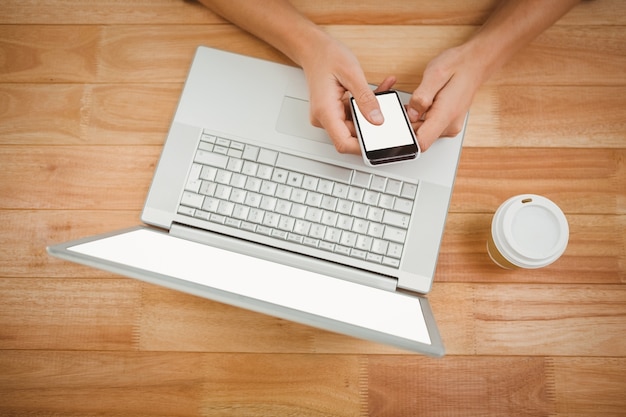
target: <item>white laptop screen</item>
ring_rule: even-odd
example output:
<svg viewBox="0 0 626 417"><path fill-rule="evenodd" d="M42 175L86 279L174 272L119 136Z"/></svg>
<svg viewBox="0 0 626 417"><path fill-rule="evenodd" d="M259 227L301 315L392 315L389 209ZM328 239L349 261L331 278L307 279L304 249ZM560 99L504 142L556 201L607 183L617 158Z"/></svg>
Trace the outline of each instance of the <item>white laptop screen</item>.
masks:
<svg viewBox="0 0 626 417"><path fill-rule="evenodd" d="M164 233L143 228L80 244L67 248L72 252L131 267L154 274L171 277L221 291L284 307L314 316L326 318L354 326L429 345L431 341L420 302L420 298L373 288L210 246L174 237Z"/></svg>

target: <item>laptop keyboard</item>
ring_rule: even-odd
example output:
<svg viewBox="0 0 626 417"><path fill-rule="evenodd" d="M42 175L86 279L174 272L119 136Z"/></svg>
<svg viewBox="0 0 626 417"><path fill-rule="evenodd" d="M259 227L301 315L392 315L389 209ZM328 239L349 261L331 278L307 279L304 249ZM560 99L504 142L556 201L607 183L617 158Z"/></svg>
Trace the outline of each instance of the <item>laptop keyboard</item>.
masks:
<svg viewBox="0 0 626 417"><path fill-rule="evenodd" d="M403 250L417 189L417 184L324 163L269 149L203 133L179 206L178 213L242 231L253 241L255 234L276 243L290 242L289 250L310 254L312 248L336 254L349 260L360 260L398 268Z"/></svg>

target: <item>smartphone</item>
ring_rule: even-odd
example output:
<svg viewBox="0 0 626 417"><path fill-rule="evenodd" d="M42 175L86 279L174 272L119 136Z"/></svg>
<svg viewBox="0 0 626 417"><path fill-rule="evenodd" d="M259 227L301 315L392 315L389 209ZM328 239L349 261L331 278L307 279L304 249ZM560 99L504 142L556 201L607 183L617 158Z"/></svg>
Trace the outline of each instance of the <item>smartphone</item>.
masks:
<svg viewBox="0 0 626 417"><path fill-rule="evenodd" d="M380 125L371 124L361 113L354 98L350 98L351 109L356 132L360 143L364 162L368 165L373 166L415 159L420 155L420 148L404 107L397 92L390 89L390 91L375 93L384 118L384 123Z"/></svg>

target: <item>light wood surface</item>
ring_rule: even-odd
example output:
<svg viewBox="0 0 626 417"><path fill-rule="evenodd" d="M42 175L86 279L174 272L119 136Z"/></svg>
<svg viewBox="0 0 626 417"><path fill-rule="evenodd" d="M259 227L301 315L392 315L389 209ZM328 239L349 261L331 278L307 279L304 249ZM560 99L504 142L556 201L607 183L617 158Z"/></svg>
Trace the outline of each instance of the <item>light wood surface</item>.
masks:
<svg viewBox="0 0 626 417"><path fill-rule="evenodd" d="M285 63L286 57L193 3L180 0L129 1L3 0L0 4L0 286L0 415L15 416L366 416L625 416L626 408L626 3L621 0L586 0L526 48L479 90L473 104L433 290L429 297L448 352L444 359L432 359L220 304L52 258L45 253L46 245L136 224L194 49L201 44ZM391 73L398 76L401 89L415 89L427 62L439 52L466 39L485 20L496 0L374 1L297 0L295 5L355 51L372 83ZM568 250L555 264L537 271L504 271L491 263L484 248L493 212L509 196L528 192L542 194L558 203L567 215L571 232Z"/></svg>

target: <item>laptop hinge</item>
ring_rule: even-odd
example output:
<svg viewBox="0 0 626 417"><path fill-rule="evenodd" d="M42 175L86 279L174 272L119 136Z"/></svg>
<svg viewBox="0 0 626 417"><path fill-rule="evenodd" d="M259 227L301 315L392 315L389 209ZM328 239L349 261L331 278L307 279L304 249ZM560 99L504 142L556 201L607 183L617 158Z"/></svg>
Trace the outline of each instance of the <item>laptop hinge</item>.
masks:
<svg viewBox="0 0 626 417"><path fill-rule="evenodd" d="M274 247L242 239L184 225L177 223L173 223L169 231L170 235L247 255L322 274L376 288L394 292L397 287L397 279L387 276L332 262Z"/></svg>

